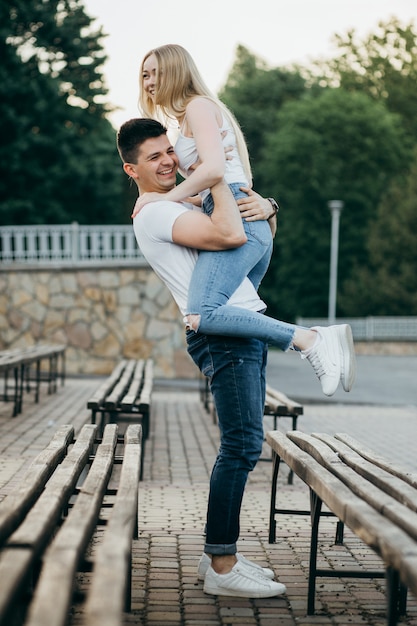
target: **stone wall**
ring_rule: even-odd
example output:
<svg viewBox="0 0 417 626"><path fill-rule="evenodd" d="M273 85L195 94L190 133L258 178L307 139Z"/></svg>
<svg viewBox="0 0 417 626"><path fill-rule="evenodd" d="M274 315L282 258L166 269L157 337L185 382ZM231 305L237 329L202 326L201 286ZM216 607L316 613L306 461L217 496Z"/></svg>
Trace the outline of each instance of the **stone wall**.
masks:
<svg viewBox="0 0 417 626"><path fill-rule="evenodd" d="M66 343L67 347L67 373L107 375L121 358L153 357L156 365L155 375L159 377L196 378L197 369L186 352L184 331L181 316L169 292L149 267L120 267L112 266L57 268L13 268L0 270L0 349L4 349L28 345L38 342Z"/></svg>

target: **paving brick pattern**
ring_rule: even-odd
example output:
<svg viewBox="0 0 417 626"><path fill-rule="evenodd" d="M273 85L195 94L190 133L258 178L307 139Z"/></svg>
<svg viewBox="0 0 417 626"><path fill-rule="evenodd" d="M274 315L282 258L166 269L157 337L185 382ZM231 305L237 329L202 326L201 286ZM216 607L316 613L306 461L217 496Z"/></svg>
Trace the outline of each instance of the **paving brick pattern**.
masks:
<svg viewBox="0 0 417 626"><path fill-rule="evenodd" d="M202 550L208 479L218 445L218 428L200 405L197 390L177 389L171 385L156 388L153 398L150 438L146 446L144 477L139 489L139 538L133 545L133 612L126 615L123 626L135 624L143 626L310 626L314 625L353 626L364 624L384 626L386 602L383 580L326 578L318 580L315 616L306 616L308 553L310 527L309 518L302 516L279 516L276 544L268 544L268 519L271 471L271 462L260 462L250 477L242 508L240 551L262 565L273 568L278 580L287 585L287 595L276 598L256 600L207 596L196 576L196 567ZM68 379L55 395L47 396L44 391L37 406L28 398L22 415L11 419L11 405L0 404L0 499L10 493L26 465L48 442L56 428L61 424L73 423L77 432L89 418L85 402L98 383L96 379ZM415 446L417 431L417 407L392 407L328 405L305 406L305 414L299 421L299 428L308 432L348 432L394 460L415 470ZM346 529L344 546L334 546L335 521L328 517L321 522L319 566L382 569L380 559ZM283 474L280 480L280 504L296 509L308 507L308 491L298 478L289 486ZM400 623L417 626L417 601L410 595L407 615ZM83 622L82 608L74 606L68 626L81 626ZM287 429L291 422L282 419L278 428ZM80 576L80 586L88 586L88 576ZM269 457L266 446L262 457Z"/></svg>

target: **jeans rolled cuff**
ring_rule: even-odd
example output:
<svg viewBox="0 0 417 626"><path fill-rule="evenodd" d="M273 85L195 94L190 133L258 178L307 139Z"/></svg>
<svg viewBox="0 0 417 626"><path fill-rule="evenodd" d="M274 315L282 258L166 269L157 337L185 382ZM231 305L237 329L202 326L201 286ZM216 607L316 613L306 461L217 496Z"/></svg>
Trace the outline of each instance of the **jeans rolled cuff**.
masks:
<svg viewBox="0 0 417 626"><path fill-rule="evenodd" d="M219 556L232 555L236 554L237 550L236 543L228 544L211 544L205 543L204 548L204 552L213 556Z"/></svg>

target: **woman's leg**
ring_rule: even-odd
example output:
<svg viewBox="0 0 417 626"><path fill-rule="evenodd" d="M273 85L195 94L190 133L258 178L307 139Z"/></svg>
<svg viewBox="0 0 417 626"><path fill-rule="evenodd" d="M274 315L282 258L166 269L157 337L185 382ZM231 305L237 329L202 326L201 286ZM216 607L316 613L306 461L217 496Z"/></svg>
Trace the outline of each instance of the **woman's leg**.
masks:
<svg viewBox="0 0 417 626"><path fill-rule="evenodd" d="M240 248L234 259L225 256L222 261L228 263L229 286L226 286L228 292L234 287L230 295L235 291L245 277L247 276L257 291L269 266L272 253L272 234L267 220L258 220L254 222L248 222L243 219L243 225L248 240L246 244ZM244 187L246 183L232 183L229 187L235 199L246 197L246 193L240 190L240 187ZM211 215L214 208L213 196L211 194L204 200L203 209L206 215ZM210 294L204 294L204 299L199 301L204 303L210 300ZM218 270L215 262L213 262L213 269ZM202 268L201 272L205 273L208 268ZM224 279L223 272L219 279ZM197 303L197 297L192 301ZM196 273L200 272L200 268L198 268ZM209 262L206 258L205 265ZM229 252L228 249L223 252ZM207 254L216 254L210 252Z"/></svg>
<svg viewBox="0 0 417 626"><path fill-rule="evenodd" d="M321 383L325 395L333 395L341 379L345 391L350 391L354 382L356 369L352 334L349 325L344 325L314 329L319 336L316 343L316 333L266 316L262 314L245 309L228 305L228 300L247 275L257 285L268 265L273 242L263 238L261 227L257 227L251 234L246 244L237 249L218 252L201 251L190 283L188 307L188 324L191 329L208 335L221 335L260 339L285 351L292 346L304 351L303 356L308 359ZM252 225L262 225L270 228L265 222L260 221L245 223L245 229L252 231Z"/></svg>
<svg viewBox="0 0 417 626"><path fill-rule="evenodd" d="M244 222L244 226L247 237L247 243L240 247L232 250L218 251L201 251L198 258L192 277L189 289L188 304L187 311L189 315L198 316L196 324L193 320L192 329L211 334L218 334L223 332L223 324L228 325L227 316L233 312L226 309L217 320L217 314L220 308L227 304L229 299L247 276L257 290L269 265L272 249L272 240L271 231L266 221ZM209 215L212 210L209 197L208 207L206 200L205 209ZM277 337L275 344L281 347L282 339ZM285 339L284 346L288 345ZM240 336L251 336L244 334Z"/></svg>

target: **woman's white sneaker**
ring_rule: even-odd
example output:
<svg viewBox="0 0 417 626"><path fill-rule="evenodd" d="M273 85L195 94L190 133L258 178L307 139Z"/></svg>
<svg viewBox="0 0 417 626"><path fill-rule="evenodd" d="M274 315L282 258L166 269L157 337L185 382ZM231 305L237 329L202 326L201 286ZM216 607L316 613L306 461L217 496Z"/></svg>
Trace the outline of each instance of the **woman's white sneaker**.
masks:
<svg viewBox="0 0 417 626"><path fill-rule="evenodd" d="M344 324L325 327L312 327L311 330L316 330L319 336L314 346L307 351L302 351L301 356L309 361L321 383L323 393L328 396L333 396L341 380L345 391L350 391L354 382L356 370L356 364L352 333L349 325Z"/></svg>
<svg viewBox="0 0 417 626"><path fill-rule="evenodd" d="M274 578L274 574L273 570L269 568L265 568L254 562L246 558L240 553L236 553L236 557L239 563L244 566L252 570L253 572L272 580ZM211 564L211 559L207 554L203 553L200 559L198 566L198 580L204 580L207 571Z"/></svg>
<svg viewBox="0 0 417 626"><path fill-rule="evenodd" d="M210 565L208 569L204 581L204 592L211 595L253 598L262 598L273 597L284 594L287 591L285 585L278 583L256 573L251 572L249 568L242 565L238 561L229 573L225 574L217 574Z"/></svg>

